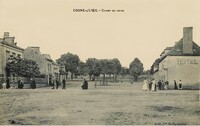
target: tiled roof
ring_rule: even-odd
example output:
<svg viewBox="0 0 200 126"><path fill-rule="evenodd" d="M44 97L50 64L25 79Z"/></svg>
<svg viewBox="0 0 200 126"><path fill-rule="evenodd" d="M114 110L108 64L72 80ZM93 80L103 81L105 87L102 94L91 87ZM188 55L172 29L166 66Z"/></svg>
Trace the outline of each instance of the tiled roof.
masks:
<svg viewBox="0 0 200 126"><path fill-rule="evenodd" d="M200 56L200 48L194 41L193 44L193 54L184 54L183 51L183 39L180 39L172 48L169 52L162 57L160 59L161 62L166 56Z"/></svg>
<svg viewBox="0 0 200 126"><path fill-rule="evenodd" d="M15 45L7 43L8 42L2 41L1 43L8 46L18 49L22 51L24 51L24 49Z"/></svg>

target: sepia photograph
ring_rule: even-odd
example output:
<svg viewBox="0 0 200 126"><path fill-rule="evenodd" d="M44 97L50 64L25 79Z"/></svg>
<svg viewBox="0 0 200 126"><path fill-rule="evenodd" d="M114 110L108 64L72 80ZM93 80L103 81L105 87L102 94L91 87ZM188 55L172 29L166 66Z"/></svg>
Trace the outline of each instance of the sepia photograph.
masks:
<svg viewBox="0 0 200 126"><path fill-rule="evenodd" d="M0 0L0 125L200 125L200 16L200 0Z"/></svg>

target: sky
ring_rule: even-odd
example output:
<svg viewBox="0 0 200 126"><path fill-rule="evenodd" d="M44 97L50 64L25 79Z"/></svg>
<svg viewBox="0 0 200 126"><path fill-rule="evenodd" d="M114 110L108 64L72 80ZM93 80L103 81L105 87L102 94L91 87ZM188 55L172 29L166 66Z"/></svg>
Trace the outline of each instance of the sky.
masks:
<svg viewBox="0 0 200 126"><path fill-rule="evenodd" d="M14 36L18 46L26 49L29 46L39 46L42 54L50 54L53 60L58 59L61 55L69 52L78 55L81 60L85 62L88 58L107 59L118 58L123 66L129 67L129 65L136 57L140 59L144 66L145 70L150 69L150 67L159 56L164 49L169 46L174 46L175 42L180 40L183 35L183 27L193 27L193 40L200 46L200 0L0 0L0 37L3 37L4 32L10 32L10 36ZM99 12L73 12L77 9L97 9ZM114 12L102 12L101 9L108 10L115 10ZM118 12L116 10L123 10Z"/></svg>

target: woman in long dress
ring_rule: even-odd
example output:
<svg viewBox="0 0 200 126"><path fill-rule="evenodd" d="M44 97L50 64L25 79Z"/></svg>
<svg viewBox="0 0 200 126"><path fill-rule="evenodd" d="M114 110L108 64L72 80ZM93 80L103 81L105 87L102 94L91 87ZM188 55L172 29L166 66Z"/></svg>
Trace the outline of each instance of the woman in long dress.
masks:
<svg viewBox="0 0 200 126"><path fill-rule="evenodd" d="M147 91L148 89L148 81L145 79L143 83L142 89L143 91Z"/></svg>
<svg viewBox="0 0 200 126"><path fill-rule="evenodd" d="M150 90L155 91L156 91L156 83L154 78L152 81L152 89Z"/></svg>

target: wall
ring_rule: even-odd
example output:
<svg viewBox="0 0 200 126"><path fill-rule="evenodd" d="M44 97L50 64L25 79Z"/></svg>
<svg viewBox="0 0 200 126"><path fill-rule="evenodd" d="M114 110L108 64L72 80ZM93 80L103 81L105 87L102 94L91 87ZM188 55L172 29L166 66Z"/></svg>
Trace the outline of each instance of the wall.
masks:
<svg viewBox="0 0 200 126"><path fill-rule="evenodd" d="M38 65L40 73L46 75L46 78L49 85L49 80L54 79L55 79L56 75L59 76L59 66L54 63L50 57L50 55L48 54L41 54L39 47L29 47L25 49L24 53L24 57L25 59L29 59L35 61Z"/></svg>
<svg viewBox="0 0 200 126"><path fill-rule="evenodd" d="M1 49L0 54L1 61L0 66L0 74L4 74L4 77L6 75L6 71L5 70L6 64L8 61L8 59L10 56L11 55L14 53L15 53L15 56L20 55L23 59L23 50L21 50L17 48L13 47L0 43L0 51ZM6 54L8 50L9 53L10 51L9 55Z"/></svg>
<svg viewBox="0 0 200 126"><path fill-rule="evenodd" d="M170 84L173 84L174 79L175 80L176 80L178 83L180 79L181 80L183 84L183 86L187 87L196 86L199 88L200 80L200 56L167 56L159 65L159 75L160 79L163 78L166 80L168 80Z"/></svg>
<svg viewBox="0 0 200 126"><path fill-rule="evenodd" d="M2 43L0 43L0 74L3 74L3 50Z"/></svg>
<svg viewBox="0 0 200 126"><path fill-rule="evenodd" d="M25 59L29 59L35 61L37 64L39 68L40 73L42 74L46 74L46 64L45 60L39 51L31 48L32 47L29 47L25 49L24 52L24 57Z"/></svg>

